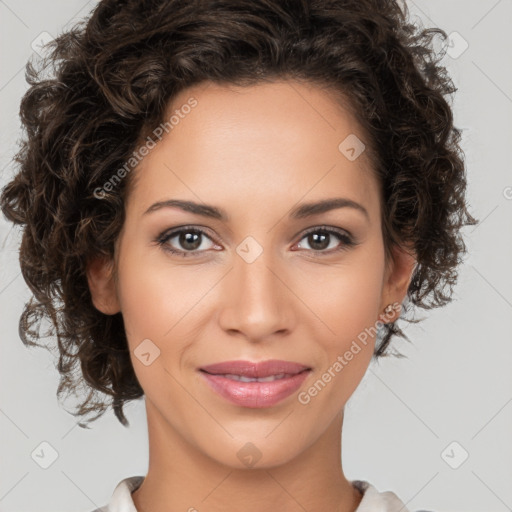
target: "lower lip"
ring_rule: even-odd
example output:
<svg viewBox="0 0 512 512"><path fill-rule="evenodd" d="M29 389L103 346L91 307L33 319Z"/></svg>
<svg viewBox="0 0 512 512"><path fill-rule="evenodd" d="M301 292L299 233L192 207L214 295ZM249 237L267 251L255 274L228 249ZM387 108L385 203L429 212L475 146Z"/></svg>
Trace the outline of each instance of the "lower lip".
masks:
<svg viewBox="0 0 512 512"><path fill-rule="evenodd" d="M266 382L245 382L233 380L220 375L212 375L200 370L200 372L210 387L221 396L233 403L240 406L252 408L261 408L273 406L298 390L310 373L310 369L289 377Z"/></svg>

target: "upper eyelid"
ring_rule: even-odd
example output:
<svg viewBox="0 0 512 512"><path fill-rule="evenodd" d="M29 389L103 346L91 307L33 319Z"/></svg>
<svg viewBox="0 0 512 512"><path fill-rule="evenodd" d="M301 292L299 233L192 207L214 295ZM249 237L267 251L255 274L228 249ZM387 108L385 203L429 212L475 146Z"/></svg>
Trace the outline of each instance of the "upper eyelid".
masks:
<svg viewBox="0 0 512 512"><path fill-rule="evenodd" d="M204 235L208 236L213 242L213 238L210 234L210 230L208 228L201 226L195 226L191 225L189 226L181 226L167 230L166 230L160 235L158 237L159 240L167 240L174 237L182 232L192 231L199 232Z"/></svg>
<svg viewBox="0 0 512 512"><path fill-rule="evenodd" d="M317 225L319 226L314 226L310 228L303 230L295 235L297 236L302 233L303 237L312 232L319 231L325 231L334 233L340 235L345 235L353 240L354 236L346 229L332 226L322 225Z"/></svg>

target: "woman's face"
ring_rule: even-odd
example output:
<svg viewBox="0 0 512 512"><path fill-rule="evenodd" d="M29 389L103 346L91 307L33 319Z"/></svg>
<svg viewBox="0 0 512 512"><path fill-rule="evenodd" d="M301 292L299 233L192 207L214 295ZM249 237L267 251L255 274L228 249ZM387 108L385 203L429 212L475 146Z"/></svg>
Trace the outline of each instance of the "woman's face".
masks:
<svg viewBox="0 0 512 512"><path fill-rule="evenodd" d="M136 170L137 183L127 199L125 224L117 245L118 282L108 312L122 311L135 373L145 393L149 422L158 421L200 451L227 466L244 467L244 455L259 456L258 467L281 464L293 458L317 441L340 413L366 371L374 349L376 323L388 303L402 301L409 281L412 260L404 260L388 272L385 265L378 186L370 171L359 127L323 89L285 81L242 88L202 83L179 94L166 118L178 109L172 128L146 155ZM207 377L201 368L217 363L240 360L258 362L272 359L297 363L309 369L300 376L286 378L287 383L244 383L228 377ZM196 212L164 204L167 200L197 203ZM338 199L338 206L327 209L310 205ZM95 305L107 312L97 291ZM225 394L216 391L215 383L225 389Z"/></svg>

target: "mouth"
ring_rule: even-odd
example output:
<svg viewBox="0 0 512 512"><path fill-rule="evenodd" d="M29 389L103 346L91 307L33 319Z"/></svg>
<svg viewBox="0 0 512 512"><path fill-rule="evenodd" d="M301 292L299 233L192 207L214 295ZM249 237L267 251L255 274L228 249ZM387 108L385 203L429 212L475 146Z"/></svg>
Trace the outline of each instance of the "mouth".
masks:
<svg viewBox="0 0 512 512"><path fill-rule="evenodd" d="M210 375L214 375L221 376L228 379L236 381L249 383L250 382L270 382L287 378L294 376L298 374L285 374L283 373L275 375L271 375L266 377L247 377L242 375L232 374L214 374L210 373ZM303 370L303 372L298 372L301 373L305 372L309 370ZM204 373L209 373L208 371Z"/></svg>
<svg viewBox="0 0 512 512"><path fill-rule="evenodd" d="M251 382L255 381L264 382L275 380L296 375L303 372L311 369L311 367L295 362L274 359L260 362L254 362L242 360L236 360L217 363L201 367L199 370L212 375L221 375L235 380L239 380L243 382Z"/></svg>
<svg viewBox="0 0 512 512"><path fill-rule="evenodd" d="M209 387L217 394L230 402L242 407L257 408L269 407L275 405L291 395L300 387L311 372L312 368L302 364L286 361L271 360L258 363L247 361L231 361L205 366L199 369Z"/></svg>

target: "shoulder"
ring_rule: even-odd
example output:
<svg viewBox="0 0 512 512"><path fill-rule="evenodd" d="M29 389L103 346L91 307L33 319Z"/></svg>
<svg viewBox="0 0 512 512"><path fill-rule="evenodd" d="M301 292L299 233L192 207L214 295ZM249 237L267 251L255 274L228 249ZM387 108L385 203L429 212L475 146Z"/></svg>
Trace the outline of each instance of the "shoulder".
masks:
<svg viewBox="0 0 512 512"><path fill-rule="evenodd" d="M142 483L145 477L143 476L134 476L123 479L119 482L115 488L109 501L107 504L90 512L137 512L131 495Z"/></svg>
<svg viewBox="0 0 512 512"><path fill-rule="evenodd" d="M379 492L379 490L369 482L362 480L354 480L350 482L362 493L363 497L358 507L355 512L412 512L407 508L405 504L394 492L390 491ZM430 511L420 510L419 512L428 512Z"/></svg>

